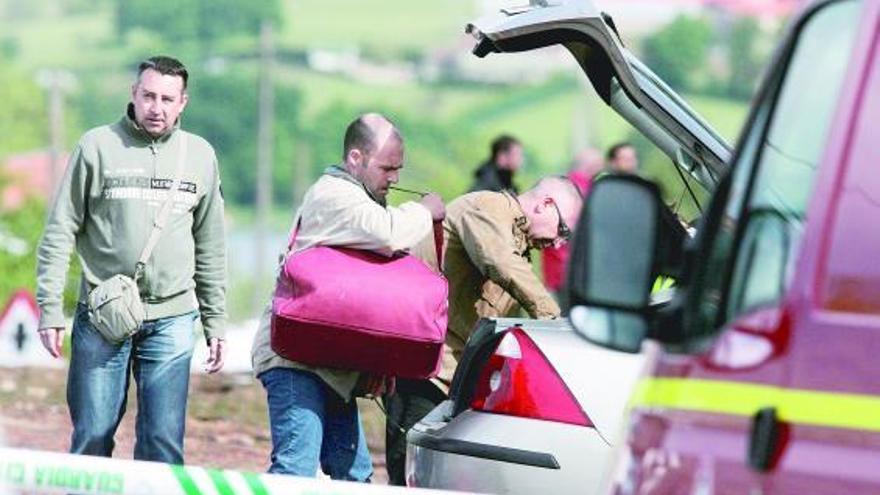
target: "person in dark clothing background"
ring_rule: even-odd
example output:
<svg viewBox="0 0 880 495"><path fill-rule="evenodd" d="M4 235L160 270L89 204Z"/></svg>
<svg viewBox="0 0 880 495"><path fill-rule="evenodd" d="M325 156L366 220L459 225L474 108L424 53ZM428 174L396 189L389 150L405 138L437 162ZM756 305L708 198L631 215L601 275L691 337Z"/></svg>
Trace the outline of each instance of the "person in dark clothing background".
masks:
<svg viewBox="0 0 880 495"><path fill-rule="evenodd" d="M607 166L610 171L635 174L639 171L639 160L637 152L634 146L628 142L620 142L610 147L606 154L607 162Z"/></svg>
<svg viewBox="0 0 880 495"><path fill-rule="evenodd" d="M518 190L513 181L514 176L523 164L523 151L521 143L514 137L507 135L501 135L491 142L491 154L488 160L481 165L475 172L475 180L468 192L485 190L499 192L505 190L518 194Z"/></svg>

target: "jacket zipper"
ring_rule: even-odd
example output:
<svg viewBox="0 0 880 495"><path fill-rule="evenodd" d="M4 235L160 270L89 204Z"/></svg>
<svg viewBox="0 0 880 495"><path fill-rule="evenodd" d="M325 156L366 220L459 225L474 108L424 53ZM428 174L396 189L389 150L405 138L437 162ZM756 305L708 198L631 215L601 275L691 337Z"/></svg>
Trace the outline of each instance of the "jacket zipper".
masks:
<svg viewBox="0 0 880 495"><path fill-rule="evenodd" d="M157 142L154 138L150 143L149 146L152 156L152 163L153 169L152 174L151 187L152 189L152 180L158 179L158 153ZM152 273L150 260L147 260L144 269L144 273L143 277L145 282L145 287L143 287L152 293L151 288L146 286L146 281L152 281ZM152 221L150 225L152 229ZM141 300L144 300L143 295Z"/></svg>

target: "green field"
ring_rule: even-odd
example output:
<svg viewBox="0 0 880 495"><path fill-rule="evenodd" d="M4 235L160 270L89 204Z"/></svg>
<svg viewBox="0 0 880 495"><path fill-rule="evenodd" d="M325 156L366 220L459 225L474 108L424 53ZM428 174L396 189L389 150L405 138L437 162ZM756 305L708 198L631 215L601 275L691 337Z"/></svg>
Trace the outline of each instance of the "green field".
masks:
<svg viewBox="0 0 880 495"><path fill-rule="evenodd" d="M457 0L436 0L431 2L399 0L354 0L327 2L320 0L290 0L281 2L282 18L276 38L279 48L295 48L353 49L373 56L387 59L405 55L412 55L457 45L464 32L464 26L474 15L473 2ZM92 2L87 7L69 8L76 2L61 0L56 2L38 1L27 7L15 4L18 0L0 0L0 39L13 40L20 60L29 68L48 66L72 68L81 67L107 67L125 62L126 55L179 50L180 46L171 45L162 39L161 34L142 32L128 33L123 47L115 34L113 1ZM221 46L236 51L253 48L256 42L236 36L223 42ZM65 7L74 13L64 13Z"/></svg>
<svg viewBox="0 0 880 495"><path fill-rule="evenodd" d="M322 0L298 0L284 2L284 22L278 37L282 44L301 47L346 48L360 48L374 53L390 55L413 50L427 51L455 44L464 31L464 26L475 14L472 1L454 0L413 1L409 0L355 0L330 2Z"/></svg>
<svg viewBox="0 0 880 495"><path fill-rule="evenodd" d="M742 126L745 121L749 107L747 102L703 96L686 96L686 100L720 135L726 139L731 146L735 145Z"/></svg>
<svg viewBox="0 0 880 495"><path fill-rule="evenodd" d="M462 30L479 2L457 0L417 1L395 0L283 0L283 20L276 35L280 62L276 67L276 84L280 90L293 89L299 94L298 108L286 107L294 118L275 112L279 123L284 122L275 151L276 182L286 195L276 194L276 210L271 221L273 231L285 232L291 219L291 183L302 188L321 169L337 158L345 123L359 111L381 111L398 120L406 141L406 166L401 185L438 191L447 201L468 189L475 166L487 156L489 140L501 133L510 133L522 139L527 159L519 184L525 187L540 175L564 172L574 152L587 144L603 150L616 141L633 140L641 149L645 173L662 184L669 203L682 199L681 183L665 159L594 94L581 73L560 74L540 84L429 83L409 80L374 83L339 74L318 73L291 62L307 48L354 51L373 63L408 62L440 52L469 54L473 42L463 39ZM253 36L235 35L216 43L209 59L195 42L171 45L161 34L135 30L120 39L115 30L112 0L0 0L0 76L8 101L33 103L0 115L0 129L6 131L0 149L12 153L47 146L45 91L34 83L41 68L66 68L78 78L67 97L67 143L72 144L87 128L117 119L127 102L134 63L149 54L166 53L178 56L190 66L192 90L212 79L234 79L241 83L234 91L213 93L214 101L192 97L183 124L192 126L197 112L212 114L215 126L227 131L214 145L227 144L218 157L226 185L248 183L242 178L254 170L255 119L240 118L255 115L256 64L252 56L257 43ZM746 115L747 103L687 94L684 98L732 144ZM231 284L230 305L234 316L245 317L252 315L253 294L265 292L271 280L243 277ZM250 228L254 221L254 210L247 200L228 201L231 230ZM696 214L696 209L684 201L681 211L688 219ZM395 192L391 203L411 199ZM240 190L252 191L249 184Z"/></svg>
<svg viewBox="0 0 880 495"><path fill-rule="evenodd" d="M46 67L81 68L90 68L119 63L119 46L113 46L113 36L112 13L107 9L89 14L69 15L62 17L53 16L30 19L12 23L3 20L3 38L14 40L17 52L17 58L24 67L32 70Z"/></svg>
<svg viewBox="0 0 880 495"><path fill-rule="evenodd" d="M412 172L418 181L443 181L450 193L465 187L472 168L486 153L487 142L502 131L521 137L527 152L526 178L563 171L576 148L589 144L603 149L614 142L632 138L632 129L581 83L582 74L564 74L539 85L457 85L411 82L373 84L340 75L316 73L299 66L278 64L277 84L297 89L301 94L300 118L306 125L333 105L357 111L376 110L403 117L404 121L430 122L440 128L453 129L468 137L446 148L410 149L411 156L431 165L429 169L415 165ZM316 47L332 49L356 49L366 56L380 59L430 53L438 49L470 51L470 43L462 43L462 27L474 15L475 3L456 0L413 2L401 0L354 0L331 2L315 0L283 1L283 21L277 35L279 49ZM135 32L119 41L113 26L113 2L105 1L87 5L73 0L61 1L62 5L80 5L77 15L62 15L50 8L52 2L41 0L29 7L31 12L14 21L2 18L2 38L15 44L15 64L31 74L42 67L67 67L84 80L113 81L118 90L103 83L83 84L74 89L74 97L98 99L100 104L114 108L127 100L126 70L140 55L162 51L189 50L193 47L168 46L157 33ZM747 110L744 103L700 96L685 98L733 144ZM256 41L239 36L225 41L222 46L236 50L251 50ZM250 74L256 73L252 62L230 61L227 70ZM11 0L0 0L0 16L13 11ZM96 122L81 122L79 128L71 129L71 139ZM101 87L100 95L76 94L85 88ZM194 62L193 71L196 86L202 65ZM253 140L251 129L241 138Z"/></svg>

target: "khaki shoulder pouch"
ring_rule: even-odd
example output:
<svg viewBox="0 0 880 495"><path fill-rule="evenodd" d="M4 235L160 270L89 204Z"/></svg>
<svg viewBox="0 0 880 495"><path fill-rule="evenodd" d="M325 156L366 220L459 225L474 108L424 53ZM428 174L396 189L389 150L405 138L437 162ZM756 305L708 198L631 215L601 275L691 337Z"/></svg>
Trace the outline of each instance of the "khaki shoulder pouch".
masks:
<svg viewBox="0 0 880 495"><path fill-rule="evenodd" d="M145 310L137 284L169 218L175 197L177 196L181 180L181 175L186 157L187 140L183 130L179 131L180 145L177 168L169 193L155 219L149 239L136 265L133 278L123 274L117 274L103 281L90 291L87 298L90 322L97 331L109 342L116 344L122 343L136 333L146 317Z"/></svg>

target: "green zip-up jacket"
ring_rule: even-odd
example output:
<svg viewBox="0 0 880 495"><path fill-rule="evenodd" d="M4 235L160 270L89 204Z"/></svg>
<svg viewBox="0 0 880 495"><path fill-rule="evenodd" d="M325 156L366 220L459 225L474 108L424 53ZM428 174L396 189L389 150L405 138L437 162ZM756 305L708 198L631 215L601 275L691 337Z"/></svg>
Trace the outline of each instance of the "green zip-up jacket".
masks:
<svg viewBox="0 0 880 495"><path fill-rule="evenodd" d="M65 327L62 309L62 294L71 253L75 248L83 268L80 301L85 303L89 289L115 274L134 275L135 266L146 244L158 212L169 192L177 165L181 131L179 124L164 135L154 139L135 123L131 108L117 123L93 129L84 134L71 155L67 169L51 209L37 253L37 299L41 313L39 328ZM212 147L201 137L186 132L188 144L179 190L169 219L138 283L148 320L184 314L198 307L207 338L223 336L226 315L225 308L226 267L223 204L216 156Z"/></svg>

